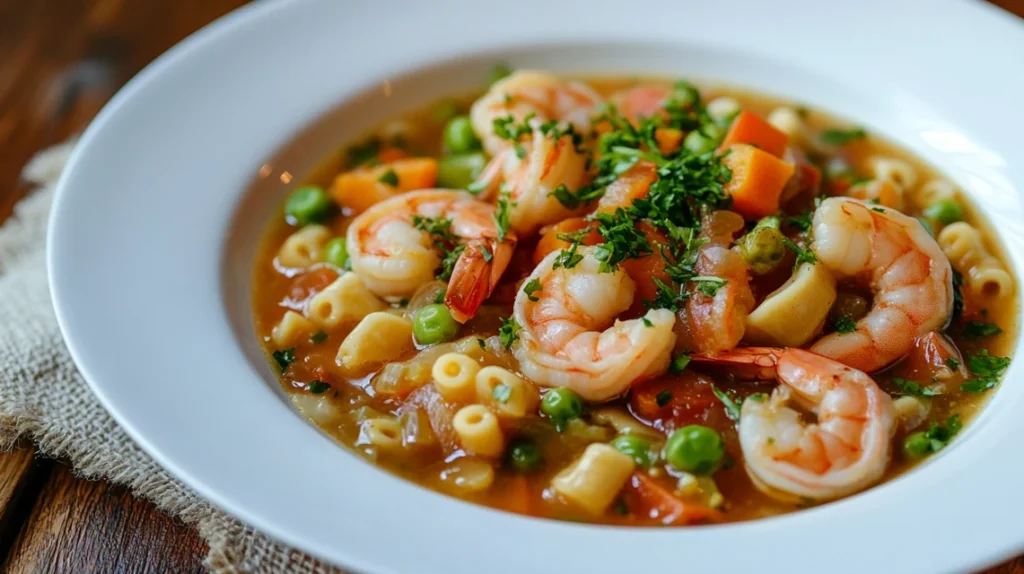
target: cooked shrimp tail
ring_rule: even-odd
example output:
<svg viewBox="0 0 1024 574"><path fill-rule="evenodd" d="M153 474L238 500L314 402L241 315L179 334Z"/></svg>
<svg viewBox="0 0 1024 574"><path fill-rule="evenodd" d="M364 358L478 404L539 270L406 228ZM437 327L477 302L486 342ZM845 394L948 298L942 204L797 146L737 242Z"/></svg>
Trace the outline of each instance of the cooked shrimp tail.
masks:
<svg viewBox="0 0 1024 574"><path fill-rule="evenodd" d="M444 301L458 323L464 323L474 316L482 303L493 291L511 260L515 247L515 240L508 238L504 241L474 241L467 244L465 249L458 259L453 270Z"/></svg>

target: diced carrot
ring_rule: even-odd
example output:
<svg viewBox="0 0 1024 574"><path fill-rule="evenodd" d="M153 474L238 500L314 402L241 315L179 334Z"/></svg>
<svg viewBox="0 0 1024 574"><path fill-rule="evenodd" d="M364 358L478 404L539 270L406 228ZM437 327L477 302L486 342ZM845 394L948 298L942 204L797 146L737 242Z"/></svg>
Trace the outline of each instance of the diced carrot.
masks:
<svg viewBox="0 0 1024 574"><path fill-rule="evenodd" d="M637 417L658 429L669 432L690 424L705 423L713 410L723 408L714 394L711 379L704 375L688 370L677 375L667 374L661 377L638 384L632 388L630 396L630 406Z"/></svg>
<svg viewBox="0 0 1024 574"><path fill-rule="evenodd" d="M622 499L630 513L642 520L651 520L662 525L690 525L717 521L720 517L720 513L712 508L700 504L685 502L675 496L653 478L641 472L636 472L630 478L623 490Z"/></svg>
<svg viewBox="0 0 1024 574"><path fill-rule="evenodd" d="M678 150L683 140L683 132L677 129L661 127L657 129L654 133L661 155L666 156Z"/></svg>
<svg viewBox="0 0 1024 574"><path fill-rule="evenodd" d="M409 158L396 160L373 167L361 167L339 175L335 179L332 191L335 201L359 214L375 204L403 192L433 187L436 181L437 171L437 161L432 158ZM380 179L392 170L397 177L397 182L394 186Z"/></svg>
<svg viewBox="0 0 1024 574"><path fill-rule="evenodd" d="M726 136L722 142L719 149L724 150L735 144L748 144L753 145L777 157L781 157L784 152L788 142L788 138L785 133L781 132L756 113L744 110L734 119Z"/></svg>
<svg viewBox="0 0 1024 574"><path fill-rule="evenodd" d="M625 208L630 206L637 199L645 197L648 193L651 184L657 181L657 166L651 162L643 160L637 163L619 176L616 180L609 185L598 203L598 211L611 212L620 207Z"/></svg>
<svg viewBox="0 0 1024 574"><path fill-rule="evenodd" d="M733 200L733 209L748 219L757 219L778 213L781 195L787 183L794 173L794 166L765 151L746 144L735 144L729 148L729 153L721 160L733 173L726 187Z"/></svg>
<svg viewBox="0 0 1024 574"><path fill-rule="evenodd" d="M571 233L587 228L591 224L581 217L566 219L542 229L541 236L533 253L533 261L535 266L550 253L571 247L569 242L558 238L559 234ZM601 238L595 229L584 235L581 245L595 245L601 243Z"/></svg>
<svg viewBox="0 0 1024 574"><path fill-rule="evenodd" d="M506 502L506 509L512 512L524 515L532 515L531 510L531 493L527 476L520 474L512 476L508 482L502 497Z"/></svg>

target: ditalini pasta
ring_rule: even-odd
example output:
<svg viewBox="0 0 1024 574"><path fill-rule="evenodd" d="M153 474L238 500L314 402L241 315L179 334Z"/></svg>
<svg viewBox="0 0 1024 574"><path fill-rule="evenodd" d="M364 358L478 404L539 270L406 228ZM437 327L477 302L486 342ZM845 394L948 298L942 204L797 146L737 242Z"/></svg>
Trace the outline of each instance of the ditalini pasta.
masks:
<svg viewBox="0 0 1024 574"><path fill-rule="evenodd" d="M1017 334L1016 275L1002 257L997 234L968 203L969 190L869 131L812 107L725 88L710 95L684 79L582 79L519 69L465 98L456 97L393 117L295 185L255 259L252 296L255 331L290 402L314 424L367 461L426 487L493 508L540 517L625 526L686 526L759 519L852 495L898 476L946 445L984 404L1007 370Z"/></svg>

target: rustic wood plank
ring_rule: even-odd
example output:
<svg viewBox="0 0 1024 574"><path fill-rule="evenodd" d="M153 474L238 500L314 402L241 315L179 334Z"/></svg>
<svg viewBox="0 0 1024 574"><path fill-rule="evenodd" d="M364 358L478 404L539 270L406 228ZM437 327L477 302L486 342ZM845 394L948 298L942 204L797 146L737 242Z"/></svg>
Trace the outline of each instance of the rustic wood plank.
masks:
<svg viewBox="0 0 1024 574"><path fill-rule="evenodd" d="M28 447L0 453L0 557L6 556L24 520L29 514L34 503L40 492L42 484L51 466L49 462L35 458L35 448Z"/></svg>
<svg viewBox="0 0 1024 574"><path fill-rule="evenodd" d="M173 518L156 510L153 505L135 498L124 489L105 482L83 480L76 477L61 464L49 477L38 500L5 562L3 570L11 574L52 572L103 573L116 572L128 574L153 572L198 573L203 572L201 561L206 552L206 545L196 532Z"/></svg>

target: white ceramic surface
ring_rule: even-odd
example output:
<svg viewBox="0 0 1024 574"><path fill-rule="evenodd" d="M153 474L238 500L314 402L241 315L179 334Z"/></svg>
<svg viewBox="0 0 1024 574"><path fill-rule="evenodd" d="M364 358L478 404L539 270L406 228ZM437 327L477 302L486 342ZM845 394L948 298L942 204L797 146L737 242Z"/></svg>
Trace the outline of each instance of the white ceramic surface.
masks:
<svg viewBox="0 0 1024 574"><path fill-rule="evenodd" d="M341 449L292 411L260 354L248 314L250 273L256 237L287 190L281 172L302 174L315 159L395 111L473 86L494 61L573 72L660 73L726 82L787 96L856 120L927 158L970 191L996 225L1018 270L1024 268L1024 107L1020 104L1024 26L988 6L968 2L887 0L836 3L807 0L573 2L464 0L446 2L306 0L252 4L196 34L148 67L108 105L84 135L60 183L49 233L49 269L54 302L69 349L93 389L120 424L167 469L217 505L282 541L363 572L759 572L944 572L977 568L1024 550L1021 437L1024 433L1024 364L1015 360L990 406L951 446L915 472L847 500L764 521L686 529L623 529L524 518L457 501L388 475Z"/></svg>

